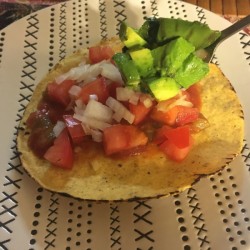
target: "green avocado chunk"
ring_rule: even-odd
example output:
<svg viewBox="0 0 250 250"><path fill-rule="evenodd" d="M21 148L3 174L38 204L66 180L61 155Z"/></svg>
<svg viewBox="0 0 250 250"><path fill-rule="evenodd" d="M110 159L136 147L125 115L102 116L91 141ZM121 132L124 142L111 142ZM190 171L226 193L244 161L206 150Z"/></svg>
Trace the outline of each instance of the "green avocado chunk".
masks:
<svg viewBox="0 0 250 250"><path fill-rule="evenodd" d="M122 53L116 53L112 58L119 69L121 73L123 78L127 85L133 87L133 88L137 88L140 82L140 76L135 64L131 59L128 54Z"/></svg>
<svg viewBox="0 0 250 250"><path fill-rule="evenodd" d="M129 53L141 77L146 78L144 77L149 77L154 75L156 71L155 72L154 65L154 60L150 50L146 48L141 49L132 51L129 52Z"/></svg>
<svg viewBox="0 0 250 250"><path fill-rule="evenodd" d="M180 90L180 87L174 79L169 77L162 77L158 78L155 78L147 82L149 88L152 93L157 100L160 101L166 100L176 95L177 95Z"/></svg>
<svg viewBox="0 0 250 250"><path fill-rule="evenodd" d="M119 33L119 36L121 40L125 45L127 48L142 47L148 43L137 33L137 31L130 27L124 22L121 22Z"/></svg>
<svg viewBox="0 0 250 250"><path fill-rule="evenodd" d="M143 39L147 41L149 48L154 48L152 47L156 46L156 39L159 26L159 22L157 18L153 17L152 18L148 18L143 24L138 31L138 33Z"/></svg>
<svg viewBox="0 0 250 250"><path fill-rule="evenodd" d="M154 59L154 64L156 68L156 69L161 71L161 75L164 76L164 75L173 76L177 70L181 67L186 58L193 52L194 52L195 48L194 46L183 38L179 36L179 38L173 40L165 45L159 47L151 51Z"/></svg>
<svg viewBox="0 0 250 250"><path fill-rule="evenodd" d="M178 37L182 37L194 45L196 49L206 48L214 42L220 37L221 33L220 31L215 31L210 29L207 24L203 24L197 21L192 22L184 20L179 19L163 18L159 18L159 27L157 35L157 41L158 43L162 43L175 38Z"/></svg>
<svg viewBox="0 0 250 250"><path fill-rule="evenodd" d="M207 63L205 63L198 57L193 54L191 54L184 62L182 66L178 69L174 77L177 83L184 87L184 88L188 88L188 87L202 79L209 71L209 67Z"/></svg>

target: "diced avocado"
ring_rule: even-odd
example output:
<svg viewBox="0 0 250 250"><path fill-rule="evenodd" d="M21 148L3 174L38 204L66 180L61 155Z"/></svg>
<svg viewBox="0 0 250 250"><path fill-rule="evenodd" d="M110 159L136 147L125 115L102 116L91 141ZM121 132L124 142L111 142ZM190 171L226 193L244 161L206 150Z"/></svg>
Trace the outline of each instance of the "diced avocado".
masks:
<svg viewBox="0 0 250 250"><path fill-rule="evenodd" d="M154 61L154 66L156 70L156 71L160 72L161 77L166 75L166 70L167 69L163 68L163 62L166 55L166 46L164 45L165 46L160 46L152 50L151 53L153 57Z"/></svg>
<svg viewBox="0 0 250 250"><path fill-rule="evenodd" d="M166 75L171 76L173 76L178 69L179 68L180 68L185 59L195 50L195 47L190 43L181 37L179 37L164 45L152 50L152 54L154 59L154 65L156 69L156 70L160 71L162 76Z"/></svg>
<svg viewBox="0 0 250 250"><path fill-rule="evenodd" d="M208 64L204 62L198 57L193 54L191 54L184 62L181 68L178 69L174 77L177 83L184 87L184 88L188 88L188 87L202 79L209 71L209 69Z"/></svg>
<svg viewBox="0 0 250 250"><path fill-rule="evenodd" d="M138 31L138 34L145 40L146 40L149 46L149 48L153 48L155 46L157 34L158 33L159 23L158 19L154 17L150 18L148 18L143 24Z"/></svg>
<svg viewBox="0 0 250 250"><path fill-rule="evenodd" d="M179 19L163 18L159 18L159 27L157 35L157 41L158 43L162 43L168 41L177 37L182 37L193 44L194 45L196 49L205 48L211 44L216 40L218 39L221 33L219 31L215 31L210 29L207 24L203 24L197 21L192 22L184 20Z"/></svg>
<svg viewBox="0 0 250 250"><path fill-rule="evenodd" d="M136 51L130 51L129 53L136 66L137 69L141 77L149 77L154 75L155 73L154 64L154 60L150 50L146 48L142 48L144 49L134 50Z"/></svg>
<svg viewBox="0 0 250 250"><path fill-rule="evenodd" d="M201 24L200 22L196 21L192 23L192 25L190 30L186 37L187 40L193 44L196 48L197 49L205 48L212 44L214 42L220 37L221 33L220 31L213 31L209 28L207 24Z"/></svg>
<svg viewBox="0 0 250 250"><path fill-rule="evenodd" d="M144 46L147 42L137 33L137 31L130 27L124 22L121 22L119 33L119 36L121 40L127 48L140 47Z"/></svg>
<svg viewBox="0 0 250 250"><path fill-rule="evenodd" d="M154 96L158 101L161 101L166 100L178 94L180 87L173 78L165 77L160 77L162 78L157 78L150 81L148 81L148 86L150 90Z"/></svg>
<svg viewBox="0 0 250 250"><path fill-rule="evenodd" d="M116 53L112 58L119 69L126 84L135 88L137 88L140 82L140 76L135 64L131 59L128 54L122 53Z"/></svg>
<svg viewBox="0 0 250 250"><path fill-rule="evenodd" d="M166 44L166 53L165 57L163 61L163 67L166 68L167 75L172 76L174 75L176 71L180 68L187 57L193 52L194 52L195 48L194 46L183 38L181 37L180 37Z"/></svg>

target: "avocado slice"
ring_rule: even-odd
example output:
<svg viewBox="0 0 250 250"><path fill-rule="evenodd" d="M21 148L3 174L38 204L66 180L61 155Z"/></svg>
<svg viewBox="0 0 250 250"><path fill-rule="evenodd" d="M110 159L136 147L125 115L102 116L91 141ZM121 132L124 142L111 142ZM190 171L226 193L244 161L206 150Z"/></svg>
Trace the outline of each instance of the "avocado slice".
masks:
<svg viewBox="0 0 250 250"><path fill-rule="evenodd" d="M188 41L181 37L178 38L174 40L173 40L167 44L166 45L166 55L163 61L163 67L166 68L167 75L172 76L174 75L176 71L180 68L185 60L191 53L195 51L195 47L190 43Z"/></svg>
<svg viewBox="0 0 250 250"><path fill-rule="evenodd" d="M135 64L131 59L128 54L122 53L116 53L112 58L119 69L122 75L123 79L127 85L133 87L133 88L137 88L140 82L140 76Z"/></svg>
<svg viewBox="0 0 250 250"><path fill-rule="evenodd" d="M191 54L184 62L182 66L178 69L174 77L177 83L184 87L184 88L188 88L188 87L202 79L209 71L209 67L207 63L203 62L203 60L193 54Z"/></svg>
<svg viewBox="0 0 250 250"><path fill-rule="evenodd" d="M167 100L168 99L176 95L177 95L180 90L180 87L174 79L169 77L161 77L159 78L149 79L147 83L150 90L154 97L159 101Z"/></svg>
<svg viewBox="0 0 250 250"><path fill-rule="evenodd" d="M125 22L121 22L119 33L119 36L121 40L127 48L142 47L148 43L138 34L136 30L128 26Z"/></svg>
<svg viewBox="0 0 250 250"><path fill-rule="evenodd" d="M160 71L162 76L166 75L171 76L173 76L177 70L181 67L185 59L193 52L194 52L195 48L194 46L183 38L179 37L179 38L175 39L164 45L152 50L152 54L154 59L154 65L157 70Z"/></svg>
<svg viewBox="0 0 250 250"><path fill-rule="evenodd" d="M147 18L147 19L143 24L138 31L138 33L143 39L147 41L149 48L153 49L156 45L156 39L159 27L159 22L157 18L153 17L149 18Z"/></svg>
<svg viewBox="0 0 250 250"><path fill-rule="evenodd" d="M134 50L136 51L130 51L129 53L141 77L146 78L144 77L149 77L154 75L156 71L155 72L154 65L154 60L150 50L146 48L142 48L144 49Z"/></svg>
<svg viewBox="0 0 250 250"><path fill-rule="evenodd" d="M221 33L220 31L215 31L210 29L207 24L203 24L197 21L192 22L180 19L163 18L159 18L159 27L157 35L157 42L160 43L164 43L168 41L177 37L182 37L194 45L196 49L205 48L212 44L214 42L220 37Z"/></svg>

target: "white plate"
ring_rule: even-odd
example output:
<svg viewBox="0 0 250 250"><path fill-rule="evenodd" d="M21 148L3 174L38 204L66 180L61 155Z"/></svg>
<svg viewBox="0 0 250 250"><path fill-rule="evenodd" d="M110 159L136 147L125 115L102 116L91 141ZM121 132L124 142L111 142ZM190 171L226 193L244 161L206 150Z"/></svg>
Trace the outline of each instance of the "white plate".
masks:
<svg viewBox="0 0 250 250"><path fill-rule="evenodd" d="M37 83L56 62L81 46L87 46L107 37L117 34L120 20L128 19L128 23L134 26L141 24L145 16L164 16L196 20L209 24L211 28L220 30L231 24L226 20L201 8L178 1L145 0L141 1L99 0L76 0L56 5L32 14L0 31L0 112L1 116L0 129L1 133L0 154L0 249L124 249L250 249L250 243L250 153L249 149L250 135L250 100L249 96L250 86L250 38L242 31L226 41L218 50L214 62L220 66L235 88L243 105L246 121L245 145L240 156L229 166L220 173L212 177L203 179L191 189L177 196L163 199L140 202L100 204L77 200L44 190L26 174L20 163L16 149L16 136L18 124L34 88Z"/></svg>

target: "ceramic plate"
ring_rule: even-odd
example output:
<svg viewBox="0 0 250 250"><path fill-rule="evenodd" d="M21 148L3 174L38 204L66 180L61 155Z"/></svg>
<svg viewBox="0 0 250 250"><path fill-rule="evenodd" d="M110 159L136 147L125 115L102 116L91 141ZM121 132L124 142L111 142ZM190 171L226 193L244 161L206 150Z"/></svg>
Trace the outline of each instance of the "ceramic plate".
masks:
<svg viewBox="0 0 250 250"><path fill-rule="evenodd" d="M190 189L173 197L146 201L115 203L100 203L81 201L44 190L33 180L29 177L22 167L16 147L16 137L18 123L37 83L58 61L84 45L85 47L117 34L120 21L125 20L134 27L141 25L145 17L154 16L172 17L198 21L209 24L210 28L222 30L231 23L218 16L201 8L178 1L144 0L140 1L100 0L76 0L59 4L34 13L16 22L0 31L0 112L1 116L0 129L1 133L0 154L0 249L86 249L90 250L123 249L152 249L160 250L167 249L250 249L250 200L249 196L250 184L250 97L250 39L246 33L240 31L219 47L213 60L231 81L242 103L245 115L246 127L244 146L240 156L220 173L202 180Z"/></svg>

